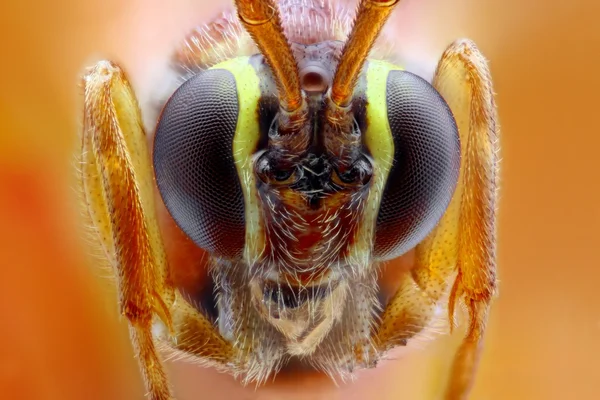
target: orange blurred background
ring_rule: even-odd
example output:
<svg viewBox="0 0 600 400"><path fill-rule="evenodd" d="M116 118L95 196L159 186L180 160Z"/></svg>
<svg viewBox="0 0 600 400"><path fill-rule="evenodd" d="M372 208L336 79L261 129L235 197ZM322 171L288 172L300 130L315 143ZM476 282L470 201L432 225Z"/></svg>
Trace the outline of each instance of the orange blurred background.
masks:
<svg viewBox="0 0 600 400"><path fill-rule="evenodd" d="M494 306L481 368L472 399L600 399L600 161L600 121L597 117L600 88L600 3L596 1L490 0L403 0L390 23L398 29L398 45L411 62L431 70L445 46L458 37L472 37L489 59L496 88L502 133L502 182L499 234L500 295ZM0 5L1 54L0 71L0 288L0 399L143 399L143 388L129 342L125 323L119 319L113 293L90 261L81 238L73 172L82 102L79 79L85 67L104 57L124 64L140 98L146 94L160 77L160 65L176 42L194 25L202 22L219 10L228 0L30 1L6 1ZM308 382L291 382L285 391L242 389L228 377L177 362L168 363L179 400L220 398L222 392L237 398L301 398L309 392L313 398L364 399L430 399L433 388L431 368L443 368L449 360L441 349L456 342L442 338L424 350L365 373L360 381L316 396Z"/></svg>

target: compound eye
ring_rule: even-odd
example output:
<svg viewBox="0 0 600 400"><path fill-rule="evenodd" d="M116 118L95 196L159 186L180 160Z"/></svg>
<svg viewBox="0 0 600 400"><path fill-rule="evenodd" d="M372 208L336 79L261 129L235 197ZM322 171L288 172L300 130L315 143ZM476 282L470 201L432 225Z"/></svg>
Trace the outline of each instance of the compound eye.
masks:
<svg viewBox="0 0 600 400"><path fill-rule="evenodd" d="M375 256L382 260L396 258L414 247L426 237L440 220L449 204L457 183L460 165L460 143L456 123L450 109L442 97L428 82L413 74L402 71L393 71L388 75L386 96L389 125L394 143L394 162L390 171L382 199L376 227Z"/></svg>
<svg viewBox="0 0 600 400"><path fill-rule="evenodd" d="M244 202L233 154L233 140L236 130L238 115L238 96L235 78L229 71L217 69L203 72L191 78L175 91L165 106L157 126L154 144L154 168L159 191L168 210L181 229L200 247L216 255L231 259L242 257L245 235Z"/></svg>

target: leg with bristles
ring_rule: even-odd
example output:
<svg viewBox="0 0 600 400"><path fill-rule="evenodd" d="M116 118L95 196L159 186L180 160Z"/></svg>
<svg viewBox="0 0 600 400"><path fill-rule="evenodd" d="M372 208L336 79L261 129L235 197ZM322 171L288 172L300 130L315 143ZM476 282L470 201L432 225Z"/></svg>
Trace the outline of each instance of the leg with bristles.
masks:
<svg viewBox="0 0 600 400"><path fill-rule="evenodd" d="M110 256L117 277L121 312L129 320L131 337L151 399L171 399L166 375L161 365L151 334L151 323L156 313L171 330L171 320L167 304L172 301L173 291L159 232L154 216L152 176L146 144L146 138L141 123L139 111L135 98L122 72L115 64L108 62L99 62L84 79L85 101L84 117L82 178L86 203L91 219L106 253Z"/></svg>
<svg viewBox="0 0 600 400"><path fill-rule="evenodd" d="M118 287L120 310L129 322L131 338L149 394L149 398L155 400L172 399L166 375L158 354L152 333L153 324L159 319L171 338L175 338L182 327L178 312L183 302L176 302L176 294L170 274L155 213L153 171L151 165L146 136L142 127L140 111L134 94L122 70L114 63L101 61L84 78L85 99L81 178L86 207L99 242L113 267ZM209 355L217 360L231 357L231 349L202 315L197 312L195 336L211 349Z"/></svg>
<svg viewBox="0 0 600 400"><path fill-rule="evenodd" d="M375 341L381 352L398 345L403 345L430 323L438 303L448 292L452 278L456 277L449 294L448 311L451 325L457 301L464 300L470 315L470 325L465 338L456 356L446 395L447 399L463 399L467 397L474 379L489 307L496 286L495 269L495 237L498 135L496 121L496 111L488 68L485 60L473 43L467 40L460 40L453 43L442 56L432 83L449 105L457 122L461 143L461 166L457 188L448 209L436 228L416 249L416 267L405 276L400 288L387 306L376 332Z"/></svg>
<svg viewBox="0 0 600 400"><path fill-rule="evenodd" d="M498 128L493 89L487 62L474 43L468 40L459 40L452 44L443 55L435 74L433 84L446 100L454 113L459 129L462 145L462 171L461 183L463 193L460 211L458 257L457 262L458 276L453 286L449 304L449 314L451 318L458 300L463 299L469 313L470 321L466 336L456 356L447 393L447 399L464 399L470 391L477 366L491 302L496 286L496 219L498 167Z"/></svg>

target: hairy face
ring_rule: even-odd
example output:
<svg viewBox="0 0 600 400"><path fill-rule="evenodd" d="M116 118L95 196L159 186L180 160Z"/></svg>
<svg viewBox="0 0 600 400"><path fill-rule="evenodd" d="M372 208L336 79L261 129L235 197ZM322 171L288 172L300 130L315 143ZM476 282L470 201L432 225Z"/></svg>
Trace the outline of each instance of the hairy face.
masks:
<svg viewBox="0 0 600 400"><path fill-rule="evenodd" d="M281 97L282 85L262 54L234 57L188 76L163 108L156 131L154 146L154 164L158 187L169 213L191 240L211 254L211 282L199 307L214 323L222 336L257 364L249 367L248 379L263 378L295 355L317 368L333 374L353 371L353 365L368 359L372 326L382 305L377 280L379 263L406 253L428 234L443 214L456 184L460 153L456 125L446 103L428 82L385 61L369 60L358 75L349 106L341 107L331 101L330 92L345 45L335 35L340 32L332 28L319 42L291 41L290 50L297 66L298 80L304 97L297 111L289 112L290 99Z"/></svg>

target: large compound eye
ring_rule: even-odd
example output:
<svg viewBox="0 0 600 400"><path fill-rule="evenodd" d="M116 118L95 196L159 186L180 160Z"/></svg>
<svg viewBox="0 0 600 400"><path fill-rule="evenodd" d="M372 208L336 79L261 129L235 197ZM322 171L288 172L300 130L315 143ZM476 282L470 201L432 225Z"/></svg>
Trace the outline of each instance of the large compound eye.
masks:
<svg viewBox="0 0 600 400"><path fill-rule="evenodd" d="M388 76L386 97L389 125L394 141L394 162L389 174L381 203L376 227L375 256L381 260L391 259L401 255L421 242L440 220L450 201L457 183L460 165L460 145L457 127L451 111L442 97L429 83L415 75L404 71L391 71Z"/></svg>
<svg viewBox="0 0 600 400"><path fill-rule="evenodd" d="M239 258L242 254L245 236L244 202L233 154L233 140L236 130L238 115L238 95L234 75L228 71L218 69L202 72L185 82L171 97L164 108L156 130L154 146L154 167L158 187L166 207L180 228L200 247L211 253L228 258Z"/></svg>

